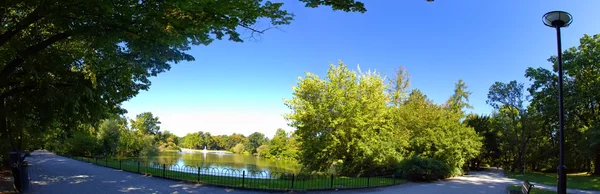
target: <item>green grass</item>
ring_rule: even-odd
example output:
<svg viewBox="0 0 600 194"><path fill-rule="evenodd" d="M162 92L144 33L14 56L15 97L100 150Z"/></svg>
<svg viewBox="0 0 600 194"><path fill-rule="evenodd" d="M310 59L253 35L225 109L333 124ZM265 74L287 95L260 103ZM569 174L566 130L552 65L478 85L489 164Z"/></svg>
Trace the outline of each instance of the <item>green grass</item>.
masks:
<svg viewBox="0 0 600 194"><path fill-rule="evenodd" d="M567 174L567 187L571 189L594 190L600 190L600 176L591 176L584 173L578 173L576 174ZM556 186L557 184L557 174L553 173L528 172L523 174L515 173L506 173L507 177L522 180L528 180L528 181L542 184Z"/></svg>
<svg viewBox="0 0 600 194"><path fill-rule="evenodd" d="M530 194L556 194L557 192L549 190L538 189L534 187L534 188L531 189ZM520 191L522 187L523 186L511 186L506 189L511 190L516 190Z"/></svg>
<svg viewBox="0 0 600 194"><path fill-rule="evenodd" d="M129 161L122 161L121 163L117 160L110 160L99 159L97 163L95 159L83 158L73 158L75 159L107 167L143 174L150 176L162 177L193 182L197 182L214 185L260 189L279 190L310 190L333 189L338 189L361 188L383 186L398 184L402 184L406 181L402 179L394 179L391 177L341 177L335 176L332 180L331 176L327 176L319 178L313 178L305 180L300 180L296 177L295 181L284 179L270 179L248 178L235 177L211 175L199 174L192 172L196 169L190 169L186 172L174 171L166 169L163 171L162 167L149 167L142 164L139 167L139 172L137 162Z"/></svg>

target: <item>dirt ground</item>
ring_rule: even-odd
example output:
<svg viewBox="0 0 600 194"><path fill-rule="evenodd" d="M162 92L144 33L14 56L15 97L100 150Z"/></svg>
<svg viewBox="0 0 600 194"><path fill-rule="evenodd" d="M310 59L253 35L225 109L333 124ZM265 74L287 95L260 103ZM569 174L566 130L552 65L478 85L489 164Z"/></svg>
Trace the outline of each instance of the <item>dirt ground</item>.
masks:
<svg viewBox="0 0 600 194"><path fill-rule="evenodd" d="M0 170L0 194L9 194L18 193L14 188L13 183L13 179L12 174L10 169L6 168Z"/></svg>

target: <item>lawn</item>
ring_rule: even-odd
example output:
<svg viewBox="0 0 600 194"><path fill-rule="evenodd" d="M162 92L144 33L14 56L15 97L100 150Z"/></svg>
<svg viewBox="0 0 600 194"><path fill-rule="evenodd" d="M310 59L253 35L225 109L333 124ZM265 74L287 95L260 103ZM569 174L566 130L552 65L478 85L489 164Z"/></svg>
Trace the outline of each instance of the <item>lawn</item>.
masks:
<svg viewBox="0 0 600 194"><path fill-rule="evenodd" d="M531 189L530 194L556 194L557 192L549 190L538 189L534 187L534 188ZM511 186L506 189L510 190L521 190L522 186Z"/></svg>
<svg viewBox="0 0 600 194"><path fill-rule="evenodd" d="M591 176L585 173L579 173L575 174L567 174L567 188L574 189L591 190L595 190L600 191L600 176ZM542 184L556 186L557 184L557 174L553 173L528 172L523 174L515 173L506 173L507 177L522 180L528 180L528 181Z"/></svg>
<svg viewBox="0 0 600 194"><path fill-rule="evenodd" d="M73 158L75 159L96 164L102 166L153 176L193 182L198 182L215 185L237 187L274 190L311 190L334 189L338 189L361 188L383 186L398 184L402 184L406 180L389 177L347 177L331 176L311 177L310 179L298 180L302 178L295 177L293 180L287 179L270 179L233 177L230 173L217 172L208 174L198 174L196 168L182 168L176 171L168 170L168 168L164 169L160 166L151 167L143 164L138 165L138 163L132 161L128 162L115 160L108 160L102 159L97 161L89 158Z"/></svg>

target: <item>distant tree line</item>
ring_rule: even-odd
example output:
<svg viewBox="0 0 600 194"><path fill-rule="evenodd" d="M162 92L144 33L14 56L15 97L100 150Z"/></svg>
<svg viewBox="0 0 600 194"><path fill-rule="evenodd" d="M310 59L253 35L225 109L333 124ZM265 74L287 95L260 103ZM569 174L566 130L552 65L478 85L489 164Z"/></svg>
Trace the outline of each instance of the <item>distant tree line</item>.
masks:
<svg viewBox="0 0 600 194"><path fill-rule="evenodd" d="M272 158L293 160L297 160L297 145L293 135L280 128L281 129L277 129L276 133L272 139L270 139L260 132L255 132L246 137L242 134L233 133L232 135L211 135L211 133L199 131L200 132L189 133L182 138L181 143L181 147L193 149L224 150L230 151L234 153L247 154L251 154L266 158Z"/></svg>
<svg viewBox="0 0 600 194"><path fill-rule="evenodd" d="M49 135L43 138L43 144L37 146L63 154L71 154L81 156L95 156L126 157L134 157L151 155L155 155L162 151L180 151L179 145L179 138L168 131L160 131L160 121L149 112L145 112L138 115L133 119L128 122L126 118L122 117L118 117L102 120L98 126L84 125L79 126L77 131L73 133L70 137L56 136ZM63 138L65 141L58 141Z"/></svg>

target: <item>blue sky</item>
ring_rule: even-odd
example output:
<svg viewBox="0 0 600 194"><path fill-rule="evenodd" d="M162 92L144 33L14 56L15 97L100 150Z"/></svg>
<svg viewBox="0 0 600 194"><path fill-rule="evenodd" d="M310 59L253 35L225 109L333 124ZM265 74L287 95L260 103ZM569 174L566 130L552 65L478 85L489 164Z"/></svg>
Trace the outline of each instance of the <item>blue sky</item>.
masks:
<svg viewBox="0 0 600 194"><path fill-rule="evenodd" d="M365 14L334 11L327 7L314 9L304 8L303 4L294 0L287 0L284 8L296 14L295 21L290 25L266 32L259 41L248 41L244 43L217 41L210 45L193 47L189 52L197 60L173 65L170 71L151 79L152 85L149 91L144 91L123 105L129 112L127 116L132 118L141 112L150 111L161 119L161 130L169 130L180 136L197 131L206 131L216 134L242 133L248 135L256 130L272 136L277 128L291 130L280 115L290 111L283 103L282 98L291 98L292 86L296 84L298 78L308 72L324 75L330 62L336 63L340 60L352 68L371 69L391 76L395 67L404 66L411 75L412 88L418 88L437 103L442 103L452 94L454 85L458 79L464 79L472 93L471 100L475 113L488 114L493 110L485 103L489 87L496 81L507 82L513 80L528 83L523 73L527 67L552 67L545 59L557 53L555 31L542 24L542 15L548 11L563 10L571 13L575 20L569 27L562 30L563 49L578 45L581 35L600 33L600 26L598 22L600 1L594 0L569 1L565 0L484 0L468 0L460 1L438 0L430 4L423 0L405 1L389 0L364 1L368 10Z"/></svg>

